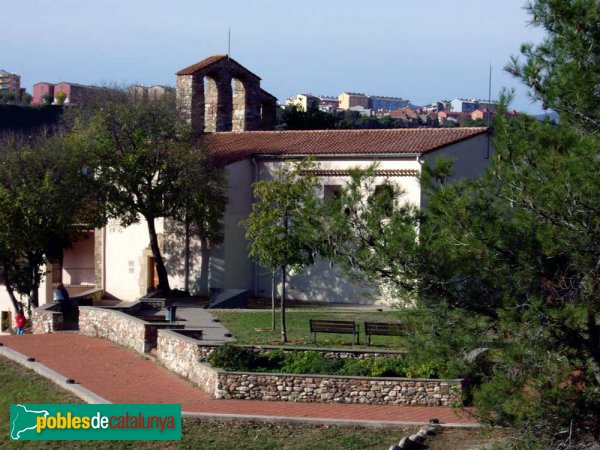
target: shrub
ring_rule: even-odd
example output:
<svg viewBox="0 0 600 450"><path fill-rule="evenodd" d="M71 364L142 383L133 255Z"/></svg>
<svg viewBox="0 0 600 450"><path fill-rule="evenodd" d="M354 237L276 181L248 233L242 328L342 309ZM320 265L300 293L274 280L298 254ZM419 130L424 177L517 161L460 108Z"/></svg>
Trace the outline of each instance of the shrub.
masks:
<svg viewBox="0 0 600 450"><path fill-rule="evenodd" d="M280 372L280 368L284 363L286 357L286 353L280 349L276 349L257 356L255 360L255 366L254 370L258 372Z"/></svg>
<svg viewBox="0 0 600 450"><path fill-rule="evenodd" d="M404 359L400 358L390 358L379 357L362 360L347 360L344 365L344 366L339 372L340 375L353 376L383 377L402 377L406 376L406 364Z"/></svg>
<svg viewBox="0 0 600 450"><path fill-rule="evenodd" d="M208 362L212 365L230 371L252 371L256 365L257 357L253 351L231 344L226 344L216 348L208 358Z"/></svg>
<svg viewBox="0 0 600 450"><path fill-rule="evenodd" d="M331 360L326 358L320 353L312 351L308 351L306 352L291 352L286 355L280 370L283 373L308 374L336 374L343 364L343 360Z"/></svg>
<svg viewBox="0 0 600 450"><path fill-rule="evenodd" d="M67 95L65 92L61 91L59 91L55 96L56 103L59 105L63 105L65 103L67 96Z"/></svg>
<svg viewBox="0 0 600 450"><path fill-rule="evenodd" d="M210 356L208 360L212 365L226 370L237 371L272 372L299 374L313 374L351 376L384 377L435 378L441 375L439 363L433 361L429 362L413 361L404 357L378 357L361 360L355 359L328 359L321 353L313 351L289 352L279 349L260 355L250 350L230 344L226 344L216 349Z"/></svg>

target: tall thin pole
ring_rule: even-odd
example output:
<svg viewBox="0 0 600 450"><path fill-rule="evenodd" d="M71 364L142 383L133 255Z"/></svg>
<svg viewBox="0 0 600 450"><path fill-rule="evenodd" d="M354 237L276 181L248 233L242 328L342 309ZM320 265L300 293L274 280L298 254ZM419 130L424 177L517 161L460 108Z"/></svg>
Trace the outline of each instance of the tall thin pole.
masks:
<svg viewBox="0 0 600 450"><path fill-rule="evenodd" d="M231 36L231 27L229 27L228 32L228 49L227 56L229 60L230 54Z"/></svg>
<svg viewBox="0 0 600 450"><path fill-rule="evenodd" d="M486 159L490 159L490 139L491 139L490 135L491 113L491 91L492 69L492 65L490 61L489 73L488 88L488 105L487 112L488 116L487 119L487 126L488 130L487 137L487 154Z"/></svg>
<svg viewBox="0 0 600 450"><path fill-rule="evenodd" d="M489 115L491 104L491 92L492 72L492 65L490 62L489 73L488 92L488 129L490 125L490 113Z"/></svg>

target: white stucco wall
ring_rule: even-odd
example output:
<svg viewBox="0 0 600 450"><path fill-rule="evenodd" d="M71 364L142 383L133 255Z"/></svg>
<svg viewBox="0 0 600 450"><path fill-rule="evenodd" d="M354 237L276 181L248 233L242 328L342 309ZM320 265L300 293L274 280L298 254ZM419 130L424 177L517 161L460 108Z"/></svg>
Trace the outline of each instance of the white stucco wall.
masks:
<svg viewBox="0 0 600 450"><path fill-rule="evenodd" d="M145 251L149 246L149 241L147 225L145 221L140 222L124 228L115 223L111 223L106 227L105 248L104 247L106 264L105 273L105 291L110 295L126 301L132 301L140 297L145 286L146 280L141 280L142 272L142 267L146 262L147 257ZM163 229L162 219L156 222L157 233L162 233Z"/></svg>
<svg viewBox="0 0 600 450"><path fill-rule="evenodd" d="M454 159L453 168L453 175L447 180L450 182L473 179L482 176L489 165L492 156L494 152L491 140L489 144L489 154L488 151L488 135L484 134L426 154L421 157L422 160L433 166L435 164L435 160L441 156ZM422 195L421 202L421 207L426 207L427 199Z"/></svg>
<svg viewBox="0 0 600 450"><path fill-rule="evenodd" d="M291 299L339 303L351 303L370 304L381 300L370 287L354 281L347 281L339 268L323 261L318 261L313 266L307 267L302 273L290 275L287 295ZM418 205L420 201L420 190L419 179L414 176L395 176L386 178L400 187L406 192L401 201ZM320 169L330 169L345 170L357 167L367 168L373 163L374 159L324 159L316 161ZM421 166L416 157L404 157L406 158L384 159L378 161L378 170L403 169L420 171ZM258 268L257 285L256 294L260 297L270 297L272 286L272 277L265 268ZM271 172L281 166L285 162L270 160L261 160L259 166L259 173L260 179L267 179L271 177ZM323 186L330 185L336 185L343 186L350 181L349 176L319 176L319 181ZM384 177L375 177L375 185L381 184L387 179ZM279 282L278 293L282 289Z"/></svg>
<svg viewBox="0 0 600 450"><path fill-rule="evenodd" d="M472 179L481 176L489 164L489 157L493 152L493 148L490 141L490 155L488 155L487 146L488 136L484 134L441 149L430 152L422 156L421 159L431 164L436 159L441 156L449 157L455 159L453 167L455 172L449 181L456 181L460 179Z"/></svg>
<svg viewBox="0 0 600 450"><path fill-rule="evenodd" d="M227 181L227 193L228 201L224 217L224 241L221 246L211 249L210 262L210 288L231 288L252 290L254 273L253 262L247 257L247 242L245 238L245 229L240 225L241 221L246 219L251 209L252 201L252 191L251 187L254 180L255 168L252 160L243 160L230 165L226 167Z"/></svg>
<svg viewBox="0 0 600 450"><path fill-rule="evenodd" d="M251 160L244 160L231 164L226 167L227 184L226 189L228 201L223 219L224 231L224 241L222 245L210 249L209 272L209 287L216 288L248 289L252 291L254 283L254 264L248 257L245 229L241 226L240 222L248 217L252 203L252 185L256 171L254 164ZM166 234L165 258L172 288L184 288L184 255L183 251L184 239L179 226L179 236L174 236L173 231L177 226L170 226L165 228ZM190 244L190 275L189 288L191 293L198 294L201 290L201 267L200 240L192 238Z"/></svg>

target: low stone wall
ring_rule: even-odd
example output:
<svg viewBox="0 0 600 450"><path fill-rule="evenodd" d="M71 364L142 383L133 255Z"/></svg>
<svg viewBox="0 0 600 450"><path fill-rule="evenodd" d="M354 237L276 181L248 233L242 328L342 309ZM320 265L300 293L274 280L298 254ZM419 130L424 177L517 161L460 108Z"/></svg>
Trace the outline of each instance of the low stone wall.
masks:
<svg viewBox="0 0 600 450"><path fill-rule="evenodd" d="M168 330L158 330L157 358L167 368L185 377L217 398L224 399L252 399L309 402L377 404L392 405L412 405L451 406L460 402L462 395L461 380L351 377L264 373L226 372L204 363L211 351L221 344L199 341ZM318 349L327 354L352 353L345 357L359 357L362 352L377 357L399 352L366 351L368 352L324 349ZM262 351L280 347L256 347ZM312 348L301 348L305 350L316 350Z"/></svg>
<svg viewBox="0 0 600 450"><path fill-rule="evenodd" d="M147 353L157 347L158 330L163 329L184 329L184 324L147 322L115 308L110 309L84 306L79 306L79 325L80 333L87 336L104 338L142 354ZM136 304L132 307L125 309L129 312L136 312L140 310L141 304Z"/></svg>
<svg viewBox="0 0 600 450"><path fill-rule="evenodd" d="M394 378L347 377L310 375L268 374L218 371L219 379L215 394L215 398L311 402L395 405L452 406L459 403L462 395L461 380L441 380Z"/></svg>
<svg viewBox="0 0 600 450"><path fill-rule="evenodd" d="M206 360L209 352L217 346L202 346L198 345L198 341L170 330L163 329L158 331L157 348L157 358L160 363L170 370L186 378L207 392L214 395L218 381L218 371L209 365L198 362Z"/></svg>
<svg viewBox="0 0 600 450"><path fill-rule="evenodd" d="M107 339L118 344L142 354L146 352L145 327L143 321L122 312L115 310L84 306L79 307L79 324L80 334L87 336Z"/></svg>
<svg viewBox="0 0 600 450"><path fill-rule="evenodd" d="M60 310L60 305L55 303L50 303L41 306L33 310L31 319L32 325L32 334L38 334L51 333L51 332L63 330L64 324L64 318L62 313Z"/></svg>

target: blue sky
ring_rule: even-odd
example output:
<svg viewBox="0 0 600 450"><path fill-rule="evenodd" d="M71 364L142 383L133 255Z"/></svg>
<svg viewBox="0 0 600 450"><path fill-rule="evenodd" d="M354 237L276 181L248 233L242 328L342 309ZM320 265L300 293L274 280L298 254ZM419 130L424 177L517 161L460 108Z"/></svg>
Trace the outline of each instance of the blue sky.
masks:
<svg viewBox="0 0 600 450"><path fill-rule="evenodd" d="M531 103L524 88L501 69L513 54L518 54L521 43L528 41L539 42L543 36L542 31L527 26L528 17L523 7L527 0L431 0L427 1L385 0L305 0L292 2L281 0L168 0L1 0L0 25L4 38L0 55L0 68L21 74L23 86L30 92L33 83L67 81L86 84L133 83L174 85L176 71L212 54L226 53L228 27L232 30L231 56L263 79L262 86L281 100L297 92L334 95L347 91L404 97L420 105L443 98L472 97L487 98L489 63L493 66L492 96L503 86L518 88L513 108L539 114L540 106Z"/></svg>

